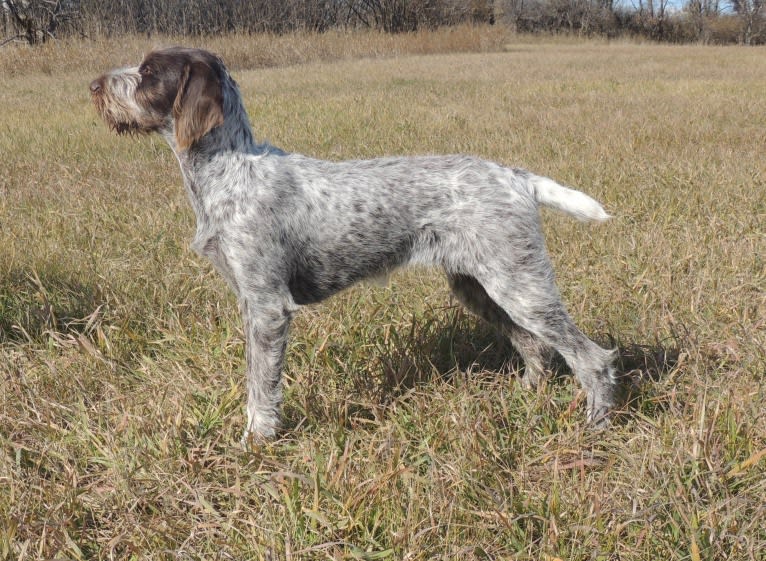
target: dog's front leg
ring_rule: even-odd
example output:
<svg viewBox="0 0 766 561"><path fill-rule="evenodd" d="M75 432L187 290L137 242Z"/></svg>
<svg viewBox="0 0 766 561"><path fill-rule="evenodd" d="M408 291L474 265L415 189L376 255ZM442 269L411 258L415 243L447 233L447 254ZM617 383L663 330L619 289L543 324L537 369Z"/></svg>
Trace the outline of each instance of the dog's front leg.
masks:
<svg viewBox="0 0 766 561"><path fill-rule="evenodd" d="M268 439L273 437L279 424L279 413L282 396L281 385L281 369L285 352L291 315L287 307L278 301L265 301L261 295L257 297L240 296L240 305L244 326L246 362L247 416L247 424L243 438L244 445L252 438L256 441Z"/></svg>

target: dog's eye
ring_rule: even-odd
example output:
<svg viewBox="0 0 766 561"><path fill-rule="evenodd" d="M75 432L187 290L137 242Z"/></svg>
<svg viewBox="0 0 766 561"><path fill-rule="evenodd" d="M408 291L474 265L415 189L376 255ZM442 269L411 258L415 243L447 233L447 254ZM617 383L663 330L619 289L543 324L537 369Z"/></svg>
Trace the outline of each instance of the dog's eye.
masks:
<svg viewBox="0 0 766 561"><path fill-rule="evenodd" d="M141 65L139 68L139 72L142 76L146 76L151 75L151 68L147 65Z"/></svg>

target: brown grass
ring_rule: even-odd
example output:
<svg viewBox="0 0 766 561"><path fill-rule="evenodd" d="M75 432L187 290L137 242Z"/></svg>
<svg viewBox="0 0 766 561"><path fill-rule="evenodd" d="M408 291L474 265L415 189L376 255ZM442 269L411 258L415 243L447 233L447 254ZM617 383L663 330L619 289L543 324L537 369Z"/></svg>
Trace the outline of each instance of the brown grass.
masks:
<svg viewBox="0 0 766 561"><path fill-rule="evenodd" d="M0 76L12 76L34 72L48 74L66 72L83 72L96 73L117 65L133 64L151 49L176 45L194 46L212 50L224 57L230 69L237 70L364 58L394 57L408 54L425 54L499 51L513 36L504 26L488 27L463 25L430 31L396 35L373 31L310 33L296 33L287 35L249 34L191 38L187 37L159 36L148 38L136 36L123 36L112 38L100 38L84 43L80 40L66 39L35 47L13 45L0 50Z"/></svg>
<svg viewBox="0 0 766 561"><path fill-rule="evenodd" d="M287 47L326 40L325 54L298 66L246 69L297 62L289 58L264 62L239 40L208 42L234 64L257 134L288 149L331 159L409 153L467 152L526 167L577 186L603 201L615 220L593 228L545 211L546 233L563 295L575 319L591 336L621 349L621 366L636 386L629 416L607 433L587 431L576 383L562 376L533 394L517 388L511 351L492 332L456 308L440 275L422 272L398 274L389 290L360 286L298 315L286 365L285 433L275 444L244 453L237 444L242 425L242 344L235 304L220 278L186 248L194 227L173 156L158 138L133 140L111 136L88 103L87 82L98 70L133 61L155 41L63 45L43 51L0 51L0 155L0 559L726 559L761 560L766 549L766 416L766 310L764 136L766 61L763 50L567 42L556 44L507 37L482 53L389 56L417 51L374 46L390 37L334 37L328 37L247 39ZM402 45L427 38L401 37Z"/></svg>

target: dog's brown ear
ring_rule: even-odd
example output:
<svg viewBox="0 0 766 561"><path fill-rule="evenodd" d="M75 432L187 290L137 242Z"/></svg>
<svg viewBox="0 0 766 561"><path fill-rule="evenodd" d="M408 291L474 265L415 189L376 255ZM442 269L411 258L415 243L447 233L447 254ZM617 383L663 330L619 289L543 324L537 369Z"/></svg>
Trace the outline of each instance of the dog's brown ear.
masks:
<svg viewBox="0 0 766 561"><path fill-rule="evenodd" d="M178 91L173 107L176 142L178 149L185 150L215 127L224 123L222 87L221 81L213 68L205 62L194 61L185 66L182 74Z"/></svg>

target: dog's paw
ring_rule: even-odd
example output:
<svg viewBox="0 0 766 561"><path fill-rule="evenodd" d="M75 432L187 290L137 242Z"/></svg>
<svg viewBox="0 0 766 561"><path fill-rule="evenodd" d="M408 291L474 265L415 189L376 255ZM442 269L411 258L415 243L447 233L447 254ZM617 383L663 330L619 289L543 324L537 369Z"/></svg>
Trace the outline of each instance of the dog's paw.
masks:
<svg viewBox="0 0 766 561"><path fill-rule="evenodd" d="M261 433L245 430L240 441L241 446L246 450L260 447L266 445L274 439L274 434L269 435L265 435Z"/></svg>
<svg viewBox="0 0 766 561"><path fill-rule="evenodd" d="M586 411L588 423L595 429L601 430L611 426L615 408L618 401L618 386L613 374L610 371L609 376L605 377L605 383L601 385L595 390L588 393Z"/></svg>
<svg viewBox="0 0 766 561"><path fill-rule="evenodd" d="M524 390L535 390L539 386L552 377L551 371L546 368L536 368L527 364L519 378L519 382Z"/></svg>
<svg viewBox="0 0 766 561"><path fill-rule="evenodd" d="M612 407L606 406L587 408L587 420L591 427L596 430L603 430L609 428L612 423L611 419L613 410Z"/></svg>
<svg viewBox="0 0 766 561"><path fill-rule="evenodd" d="M275 438L279 422L278 416L274 413L252 412L248 411L248 422L242 438L241 443L245 448L263 445L271 441Z"/></svg>

